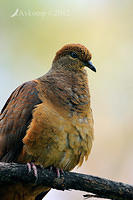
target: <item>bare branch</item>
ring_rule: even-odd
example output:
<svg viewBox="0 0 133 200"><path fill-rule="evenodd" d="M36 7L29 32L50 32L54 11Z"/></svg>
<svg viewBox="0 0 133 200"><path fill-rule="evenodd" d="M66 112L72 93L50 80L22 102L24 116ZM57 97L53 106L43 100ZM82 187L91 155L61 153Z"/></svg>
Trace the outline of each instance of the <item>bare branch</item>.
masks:
<svg viewBox="0 0 133 200"><path fill-rule="evenodd" d="M83 191L87 192L92 194L89 194L83 196L86 198L95 197L99 198L103 198L115 200L133 200L133 186L126 184L109 180L108 179L100 178L99 177L82 174L70 172L66 172L59 178L57 178L56 173L47 169L40 168L39 166L37 167L38 171L38 177L37 181L35 177L33 173L34 172L28 173L27 165L23 164L9 163L0 163L0 185L4 185L11 184L18 183L22 182L26 184L32 184L37 186L41 185L43 186L41 187L46 186L59 190L67 190L71 189Z"/></svg>

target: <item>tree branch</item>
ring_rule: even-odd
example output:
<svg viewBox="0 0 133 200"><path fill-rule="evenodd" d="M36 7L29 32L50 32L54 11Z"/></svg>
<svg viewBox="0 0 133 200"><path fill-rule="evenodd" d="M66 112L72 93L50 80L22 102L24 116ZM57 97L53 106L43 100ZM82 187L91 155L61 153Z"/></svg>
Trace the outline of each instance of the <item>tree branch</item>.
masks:
<svg viewBox="0 0 133 200"><path fill-rule="evenodd" d="M71 189L83 191L93 194L84 195L84 197L88 198L93 197L110 199L115 200L133 200L133 186L126 184L109 180L107 179L101 178L94 176L87 175L76 173L70 172L66 172L59 178L56 177L58 176L54 172L47 169L40 168L39 166L37 167L38 171L38 177L37 181L35 177L33 173L34 172L28 173L28 170L27 165L23 164L9 163L0 163L0 185L4 185L9 184L19 183L22 182L26 184L32 184L38 186L40 185L49 187L60 190L67 190Z"/></svg>

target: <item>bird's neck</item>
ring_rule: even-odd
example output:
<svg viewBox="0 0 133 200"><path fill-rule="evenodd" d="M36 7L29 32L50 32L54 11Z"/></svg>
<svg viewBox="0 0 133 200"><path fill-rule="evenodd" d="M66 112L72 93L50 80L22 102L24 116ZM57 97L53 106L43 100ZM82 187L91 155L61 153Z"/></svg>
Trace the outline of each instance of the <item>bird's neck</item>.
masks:
<svg viewBox="0 0 133 200"><path fill-rule="evenodd" d="M62 107L60 106L64 106L64 108L71 111L72 112L82 112L86 110L88 111L88 109L90 105L90 96L88 87L88 83L87 74L85 70L76 73L72 71L61 71L50 70L47 74L40 78L39 79L42 89L43 87L45 91L42 91L47 98L57 106Z"/></svg>

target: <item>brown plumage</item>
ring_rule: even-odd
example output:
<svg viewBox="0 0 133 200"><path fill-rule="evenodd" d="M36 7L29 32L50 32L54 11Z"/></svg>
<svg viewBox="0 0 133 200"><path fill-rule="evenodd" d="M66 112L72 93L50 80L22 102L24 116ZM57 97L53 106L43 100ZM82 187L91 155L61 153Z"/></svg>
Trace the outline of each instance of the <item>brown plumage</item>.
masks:
<svg viewBox="0 0 133 200"><path fill-rule="evenodd" d="M70 44L65 46L57 52L52 64L52 67L48 73L41 77L35 80L27 82L17 88L10 96L2 110L0 116L0 161L24 163L31 162L48 167L52 166L58 168L68 171L72 170L76 165L81 166L84 158L87 160L89 154L92 146L93 136L93 119L90 104L90 97L88 85L87 74L84 67L86 66L95 71L96 71L90 61L91 55L87 48L79 44ZM32 200L40 193L44 191L44 188L39 188L33 189L21 184L16 186L12 190L8 187L10 191L10 198L3 193L3 199L14 199L14 197L11 198L11 190L13 195L19 189L18 199ZM41 195L38 199L42 199Z"/></svg>

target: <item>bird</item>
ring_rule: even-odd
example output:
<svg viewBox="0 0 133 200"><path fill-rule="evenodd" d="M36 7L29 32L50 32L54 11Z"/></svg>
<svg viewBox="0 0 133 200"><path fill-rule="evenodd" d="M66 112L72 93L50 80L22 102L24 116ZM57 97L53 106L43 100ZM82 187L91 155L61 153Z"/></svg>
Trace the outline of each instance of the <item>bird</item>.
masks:
<svg viewBox="0 0 133 200"><path fill-rule="evenodd" d="M87 160L92 147L94 136L94 123L92 111L90 103L90 95L88 83L88 76L86 67L96 72L96 70L91 61L92 56L90 52L84 45L78 44L67 44L58 50L53 60L50 70L44 75L36 79L24 83L15 89L8 99L1 111L0 116L0 162L31 163L34 165L40 165L46 168L50 167L55 168L59 173L59 170L70 171L76 167L74 166L81 166L84 160ZM32 200L41 200L46 193L51 189L49 188L31 188L20 184L13 187L9 186L9 189L2 193L0 191L3 200L21 199Z"/></svg>

